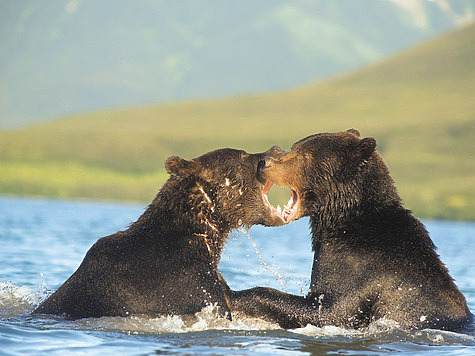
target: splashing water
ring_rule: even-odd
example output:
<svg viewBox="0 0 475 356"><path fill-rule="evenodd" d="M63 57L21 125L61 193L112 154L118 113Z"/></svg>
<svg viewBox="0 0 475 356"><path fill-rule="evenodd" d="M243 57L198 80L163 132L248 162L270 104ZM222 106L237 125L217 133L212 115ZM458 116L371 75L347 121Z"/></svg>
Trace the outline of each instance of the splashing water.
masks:
<svg viewBox="0 0 475 356"><path fill-rule="evenodd" d="M232 321L226 318L220 317L216 305L208 305L194 315L167 315L155 317L144 315L135 315L127 317L112 317L90 318L68 321L56 316L42 315L37 317L42 319L44 325L52 326L56 325L73 329L81 329L110 330L137 334L142 332L153 333L180 333L204 331L209 329L220 330L230 329L241 330L264 330L281 329L278 325L256 318L251 318L241 315L233 315ZM4 319L25 316L30 314L48 294L44 283L32 288L25 286L17 286L10 282L0 282L0 317Z"/></svg>
<svg viewBox="0 0 475 356"><path fill-rule="evenodd" d="M445 355L450 354L472 354L475 346L475 323L466 329L455 332L436 330L402 330L391 320L379 320L362 330L348 330L333 326L317 327L309 325L300 329L284 330L274 324L232 313L233 321L217 317L214 306L209 306L193 316L142 316L92 318L72 321L56 316L30 315L31 311L50 293L45 286L60 286L79 264L88 248L101 236L122 229L125 222L132 221L142 213L143 207L111 204L0 198L0 239L2 243L0 287L0 353L64 355L70 353L107 354L221 354L379 354L384 353ZM265 281L264 286L286 288L292 294L302 293L301 285L307 285L313 261L307 221L299 220L283 227L275 228L253 227L245 238L227 247L219 267L231 287L245 289ZM428 227L441 254L462 291L466 295L470 310L474 311L475 299L472 252L475 248L474 223L429 222ZM38 278L39 271L47 272L43 278ZM242 267L245 262L252 268Z"/></svg>
<svg viewBox="0 0 475 356"><path fill-rule="evenodd" d="M246 236L251 242L254 249L254 250L259 258L264 269L272 273L277 279L280 284L281 288L282 291L286 292L285 287L285 281L282 275L276 270L267 264L264 259L261 253L257 247L257 245L254 239L244 227L239 227L237 230Z"/></svg>
<svg viewBox="0 0 475 356"><path fill-rule="evenodd" d="M209 305L194 315L170 315L155 317L140 315L125 317L111 317L89 318L72 321L68 321L56 316L38 316L40 321L32 319L30 321L47 328L77 330L91 330L111 332L117 332L129 335L158 334L181 334L197 332L204 332L209 330L267 332L282 330L277 324L239 314L233 314L232 320L218 316L216 305ZM354 342L360 340L365 342L370 339L375 339L382 343L404 342L422 345L438 346L443 345L462 345L471 347L475 346L475 339L474 335L437 330L422 330L412 331L400 329L396 322L384 318L371 323L368 327L358 330L349 330L334 326L315 327L311 325L287 331L291 334L325 340L331 340L335 339L339 342ZM48 294L43 283L35 287L17 286L10 282L0 282L0 307L2 319L16 317L27 316Z"/></svg>
<svg viewBox="0 0 475 356"><path fill-rule="evenodd" d="M46 297L46 287L44 282L33 289L27 286L23 286L19 287L8 281L9 282L0 282L0 317L8 317L17 315L29 310L33 307L35 307Z"/></svg>
<svg viewBox="0 0 475 356"><path fill-rule="evenodd" d="M273 323L267 322L261 319L247 317L238 315L234 316L232 321L226 318L219 317L217 313L217 309L215 305L209 305L194 315L184 315L180 316L176 315L171 315L156 317L141 316L119 317L108 317L85 319L76 323L84 327L93 328L97 330L118 330L122 332L131 333L149 332L158 333L178 333L197 332L209 330L268 330L281 329L278 325Z"/></svg>
<svg viewBox="0 0 475 356"><path fill-rule="evenodd" d="M73 339L79 336L70 332L82 333L99 332L103 333L93 339L89 348L97 349L97 337L103 343L109 345L111 332L133 336L150 338L160 336L165 337L167 348L183 342L198 342L197 349L201 346L201 340L213 340L212 343L218 343L224 340L231 345L238 343L251 347L253 339L267 340L263 343L275 344L306 343L320 352L323 346L338 349L347 345L359 345L368 351L376 349L390 351L407 344L415 352L419 348L424 350L429 346L474 348L475 344L474 333L464 334L438 330L421 330L413 331L400 329L397 323L390 320L382 319L376 321L366 328L359 330L349 330L334 326L315 327L311 325L301 328L285 331L276 324L234 313L232 320L218 316L216 305L209 305L194 315L178 316L179 315L153 317L141 315L125 317L112 317L90 318L72 321L63 319L57 316L40 316L30 317L30 313L48 294L43 284L34 287L16 286L10 282L0 282L0 301L1 319L11 328L17 328L21 325L34 327L30 333L37 333L38 340L45 337L41 330L50 330L52 339L59 333L64 332ZM56 344L50 340L52 347ZM117 341L121 341L120 337L116 337ZM193 339L193 334L198 339Z"/></svg>
<svg viewBox="0 0 475 356"><path fill-rule="evenodd" d="M241 314L233 314L232 320L218 316L216 305L209 305L194 315L174 316L169 315L156 317L137 315L126 317L112 317L90 318L73 321L66 321L56 316L42 316L43 326L82 330L89 329L100 331L114 331L132 335L137 335L145 333L177 333L202 332L208 330L220 330L261 331L282 330L277 324L265 321L261 319L248 317ZM409 331L400 329L396 322L384 318L374 322L367 327L360 330L349 330L334 326L317 327L310 325L289 331L295 334L315 338L338 337L340 341L344 339L349 341L357 339L363 340L368 338L377 339L383 342L391 342L395 340L425 345L457 345L475 346L475 336L440 330L428 330ZM3 319L28 315L48 294L45 287L44 283L33 287L23 286L17 286L10 282L0 282L0 314Z"/></svg>

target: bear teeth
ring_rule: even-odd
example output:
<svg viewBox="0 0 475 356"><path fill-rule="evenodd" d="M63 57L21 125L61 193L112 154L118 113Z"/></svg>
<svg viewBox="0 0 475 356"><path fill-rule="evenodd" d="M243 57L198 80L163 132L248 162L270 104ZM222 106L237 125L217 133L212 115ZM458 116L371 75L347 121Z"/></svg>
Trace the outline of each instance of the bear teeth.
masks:
<svg viewBox="0 0 475 356"><path fill-rule="evenodd" d="M282 210L279 204L277 207L277 210L280 215L281 213L282 215Z"/></svg>

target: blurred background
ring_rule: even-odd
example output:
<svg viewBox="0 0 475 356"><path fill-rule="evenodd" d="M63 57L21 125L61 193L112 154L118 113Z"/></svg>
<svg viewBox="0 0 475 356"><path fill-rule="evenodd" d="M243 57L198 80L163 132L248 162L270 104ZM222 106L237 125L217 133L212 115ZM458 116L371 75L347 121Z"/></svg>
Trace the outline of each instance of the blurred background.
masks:
<svg viewBox="0 0 475 356"><path fill-rule="evenodd" d="M192 158L215 148L232 147L254 152L263 151L276 144L287 150L294 141L311 134L357 128L362 135L376 137L379 151L389 167L407 207L423 218L475 220L475 0L361 0L357 1L199 0L188 1L126 0L1 0L0 5L0 194L113 200L150 201L167 178L162 162L171 154Z"/></svg>

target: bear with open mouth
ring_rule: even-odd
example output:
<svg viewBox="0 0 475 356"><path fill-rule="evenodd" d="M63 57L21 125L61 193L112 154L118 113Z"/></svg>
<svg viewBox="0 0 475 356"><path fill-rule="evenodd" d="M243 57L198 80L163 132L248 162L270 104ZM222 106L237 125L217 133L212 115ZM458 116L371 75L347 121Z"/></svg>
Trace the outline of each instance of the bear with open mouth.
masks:
<svg viewBox="0 0 475 356"><path fill-rule="evenodd" d="M472 317L463 295L459 290L435 251L435 247L422 223L404 208L388 169L381 157L375 150L376 142L374 138L361 138L358 131L352 129L344 132L318 134L307 137L295 143L290 152L278 158L267 157L261 167L261 175L266 181L264 190L267 194L272 184L290 188L292 192L289 202L284 209L283 218L286 222L309 215L314 253L310 290L307 296L296 296L268 288L260 287L232 293L232 309L249 315L261 317L278 323L285 328L294 328L312 324L317 326L332 325L349 328L362 328L376 320L384 318L396 321L401 328L409 329L416 328L457 329L470 324Z"/></svg>
<svg viewBox="0 0 475 356"><path fill-rule="evenodd" d="M107 316L123 316L141 314L156 316L165 314L172 315L194 314L207 305L216 305L220 316L230 317L229 296L231 292L217 268L228 233L240 226L248 227L257 224L277 226L286 222L278 211L268 204L259 168L265 166L264 157L277 159L283 154L277 146L258 154L249 154L244 151L232 149L218 149L191 160L186 160L175 156L168 158L165 165L170 177L145 211L128 229L100 239L90 248L79 267L70 278L34 310L33 314L53 314L72 319Z"/></svg>

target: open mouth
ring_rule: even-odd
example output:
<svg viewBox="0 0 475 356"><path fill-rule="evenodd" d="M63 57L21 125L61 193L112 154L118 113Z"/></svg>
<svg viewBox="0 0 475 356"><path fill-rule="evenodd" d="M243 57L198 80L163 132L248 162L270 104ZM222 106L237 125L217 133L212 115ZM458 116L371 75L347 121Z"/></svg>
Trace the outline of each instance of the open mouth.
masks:
<svg viewBox="0 0 475 356"><path fill-rule="evenodd" d="M270 208L272 214L277 215L286 223L290 223L296 215L298 211L299 205L299 198L297 192L291 189L291 195L286 205L284 205L283 210L278 204L277 208L272 205L269 201L268 195L269 191L273 184L272 182L266 180L263 190L263 196L265 204Z"/></svg>

